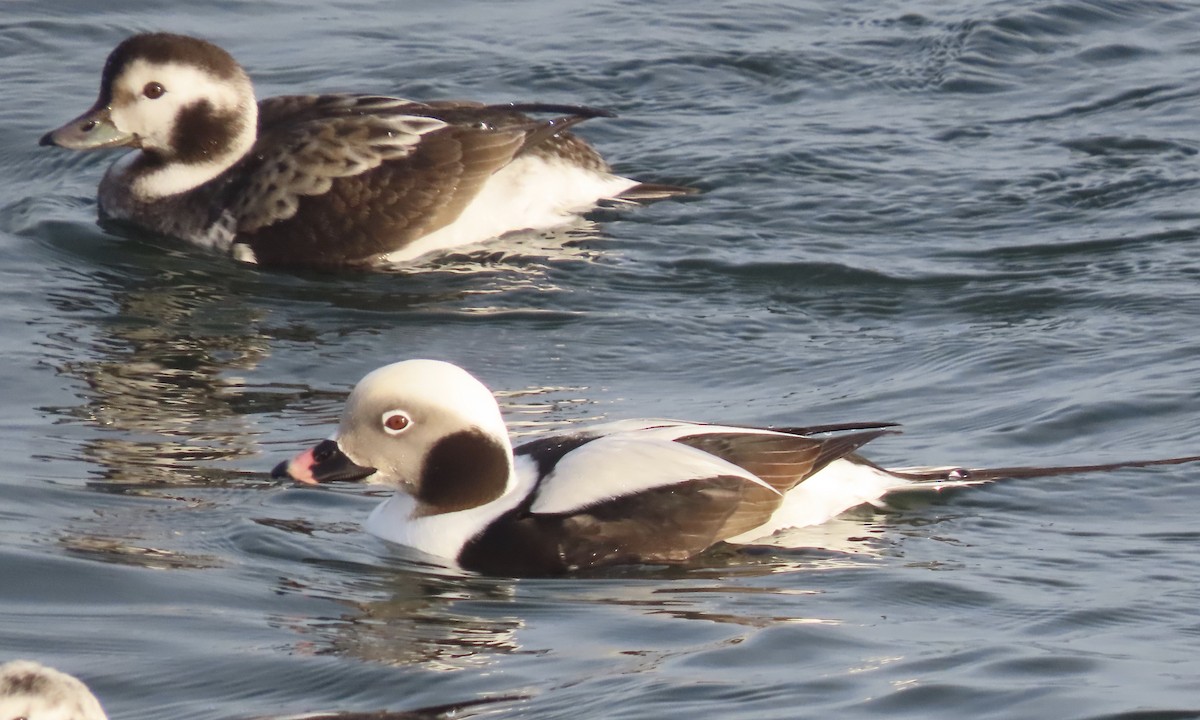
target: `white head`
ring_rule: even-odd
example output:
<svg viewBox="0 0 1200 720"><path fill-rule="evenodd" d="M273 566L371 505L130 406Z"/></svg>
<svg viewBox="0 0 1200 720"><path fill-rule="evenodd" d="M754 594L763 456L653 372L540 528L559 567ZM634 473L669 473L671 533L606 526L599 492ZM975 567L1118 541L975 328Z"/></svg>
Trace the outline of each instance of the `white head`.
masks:
<svg viewBox="0 0 1200 720"><path fill-rule="evenodd" d="M276 469L276 475L286 474L303 482L366 478L367 482L387 484L413 496L425 514L451 512L475 507L493 501L511 490L513 458L506 427L492 393L468 372L452 364L433 360L408 360L383 367L366 375L350 393L335 437Z"/></svg>
<svg viewBox="0 0 1200 720"><path fill-rule="evenodd" d="M165 33L148 33L130 37L111 52L103 71L99 99L88 112L42 138L42 143L77 149L125 146L140 147L134 193L143 200L184 192L211 179L241 159L253 146L257 131L257 107L251 82L237 62L221 48L200 39Z"/></svg>
<svg viewBox="0 0 1200 720"><path fill-rule="evenodd" d="M0 720L108 720L99 702L83 682L70 675L29 660L16 660L0 665Z"/></svg>

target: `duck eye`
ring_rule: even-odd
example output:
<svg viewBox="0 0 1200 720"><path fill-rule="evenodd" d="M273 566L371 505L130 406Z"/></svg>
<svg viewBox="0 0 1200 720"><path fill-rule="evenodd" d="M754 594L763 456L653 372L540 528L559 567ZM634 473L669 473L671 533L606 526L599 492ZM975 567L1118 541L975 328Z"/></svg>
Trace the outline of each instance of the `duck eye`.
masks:
<svg viewBox="0 0 1200 720"><path fill-rule="evenodd" d="M392 435L396 435L408 428L412 422L409 416L401 411L389 411L382 416L382 423L385 431Z"/></svg>
<svg viewBox="0 0 1200 720"><path fill-rule="evenodd" d="M166 92L164 87L158 82L153 81L146 84L143 89L144 96L150 99L157 99L163 95Z"/></svg>

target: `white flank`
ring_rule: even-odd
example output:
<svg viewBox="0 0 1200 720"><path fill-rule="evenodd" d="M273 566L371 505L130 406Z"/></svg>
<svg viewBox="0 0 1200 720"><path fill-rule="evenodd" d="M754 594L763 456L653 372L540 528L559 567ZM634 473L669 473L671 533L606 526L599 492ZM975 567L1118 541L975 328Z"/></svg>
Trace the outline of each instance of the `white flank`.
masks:
<svg viewBox="0 0 1200 720"><path fill-rule="evenodd" d="M916 480L895 476L893 472L930 472L955 470L960 466L890 468L882 469L841 458L833 462L786 494L783 502L766 524L725 541L730 543L747 544L757 543L782 530L819 525L854 507L867 503L876 504L889 493L904 491L934 491L987 484L992 480L957 479L941 480Z"/></svg>
<svg viewBox="0 0 1200 720"><path fill-rule="evenodd" d="M244 243L236 243L231 245L231 254L234 259L238 261L250 264L258 264L256 255L251 247Z"/></svg>
<svg viewBox="0 0 1200 720"><path fill-rule="evenodd" d="M816 525L824 522L853 507L877 501L889 492L907 486L910 482L877 468L843 459L834 461L787 493L781 505L766 523L750 531L726 540L731 543L752 543L783 529Z"/></svg>
<svg viewBox="0 0 1200 720"><path fill-rule="evenodd" d="M580 168L567 162L534 157L520 157L495 174L484 184L475 198L455 221L386 256L384 262L405 262L435 251L481 242L518 230L540 230L552 228L571 221L575 215L593 208L599 200L615 197L638 182L619 176Z"/></svg>

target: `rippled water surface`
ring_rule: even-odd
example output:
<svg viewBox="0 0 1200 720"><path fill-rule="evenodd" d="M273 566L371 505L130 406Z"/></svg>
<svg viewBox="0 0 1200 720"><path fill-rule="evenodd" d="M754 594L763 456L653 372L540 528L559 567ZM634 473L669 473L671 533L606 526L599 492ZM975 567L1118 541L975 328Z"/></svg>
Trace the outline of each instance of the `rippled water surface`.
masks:
<svg viewBox="0 0 1200 720"><path fill-rule="evenodd" d="M307 490L270 482L270 466L329 433L350 386L370 368L410 356L444 357L470 368L497 390L512 431L523 436L603 418L671 416L741 423L904 422L907 434L877 440L866 454L884 463L996 465L1097 462L1200 453L1200 157L1200 8L1180 2L994 2L386 2L7 2L0 17L0 59L7 99L0 109L0 377L0 659L30 656L82 676L98 692L114 720L247 718L313 710L393 710L500 697L467 715L533 718L1165 718L1200 717L1200 466L1178 466L1013 482L856 512L802 534L807 550L716 551L680 568L628 568L585 578L521 581L454 575L363 534L359 526L378 498L361 489ZM105 54L126 34L163 28L212 38L243 60L263 95L325 90L592 104L621 113L582 128L624 174L702 188L701 196L593 215L596 227L466 249L394 273L315 275L260 271L196 249L107 234L95 225L94 188L111 157L37 148L37 137L91 105Z"/></svg>

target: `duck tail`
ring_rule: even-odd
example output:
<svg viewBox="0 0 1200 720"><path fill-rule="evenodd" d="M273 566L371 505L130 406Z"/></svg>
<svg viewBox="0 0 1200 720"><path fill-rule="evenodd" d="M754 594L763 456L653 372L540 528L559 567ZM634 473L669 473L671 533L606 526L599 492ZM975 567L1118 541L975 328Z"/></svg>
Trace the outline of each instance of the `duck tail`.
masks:
<svg viewBox="0 0 1200 720"><path fill-rule="evenodd" d="M885 468L887 472L907 482L897 487L892 491L921 490L936 490L985 484L998 480L1009 479L1036 478L1064 475L1114 471L1120 469L1183 464L1200 462L1200 455L1148 460L1134 460L1100 464L1057 466L1022 466L987 468L970 468L958 466Z"/></svg>
<svg viewBox="0 0 1200 720"><path fill-rule="evenodd" d="M650 183L639 183L619 193L615 199L630 202L642 202L658 200L680 196L696 194L700 192L698 188L668 184Z"/></svg>

